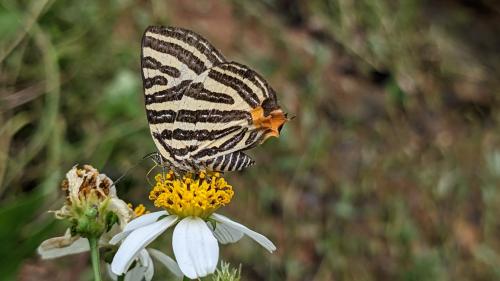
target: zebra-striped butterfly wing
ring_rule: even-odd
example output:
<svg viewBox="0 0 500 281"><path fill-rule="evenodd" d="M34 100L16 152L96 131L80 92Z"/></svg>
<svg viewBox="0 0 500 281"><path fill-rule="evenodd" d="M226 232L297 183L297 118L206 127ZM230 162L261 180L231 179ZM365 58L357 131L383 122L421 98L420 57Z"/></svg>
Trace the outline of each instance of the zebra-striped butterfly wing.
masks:
<svg viewBox="0 0 500 281"><path fill-rule="evenodd" d="M152 26L147 29L142 40L142 51L141 60L146 111L152 137L159 152L168 166L177 171L191 172L200 170L221 171L241 170L253 164L253 160L243 152L265 141L270 136L279 136L280 129L287 120L286 114L279 108L275 92L259 74L245 66L235 62L227 62L220 52L201 36L189 30L173 27Z"/></svg>

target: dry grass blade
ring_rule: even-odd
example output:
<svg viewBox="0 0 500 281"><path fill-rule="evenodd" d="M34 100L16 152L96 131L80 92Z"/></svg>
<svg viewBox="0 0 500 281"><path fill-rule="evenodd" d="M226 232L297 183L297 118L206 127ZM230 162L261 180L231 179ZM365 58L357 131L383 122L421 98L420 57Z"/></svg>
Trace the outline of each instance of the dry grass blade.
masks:
<svg viewBox="0 0 500 281"><path fill-rule="evenodd" d="M46 86L44 82L40 82L26 88L11 94L3 92L4 93L0 93L0 104L2 105L0 108L0 112L3 112L11 110L15 108L31 101L42 95L46 91Z"/></svg>

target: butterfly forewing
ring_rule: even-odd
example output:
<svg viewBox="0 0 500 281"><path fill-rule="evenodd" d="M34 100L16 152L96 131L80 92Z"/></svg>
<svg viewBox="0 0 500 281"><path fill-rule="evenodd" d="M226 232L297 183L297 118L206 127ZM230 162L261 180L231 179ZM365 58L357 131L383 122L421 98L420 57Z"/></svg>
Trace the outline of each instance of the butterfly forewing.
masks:
<svg viewBox="0 0 500 281"><path fill-rule="evenodd" d="M142 41L142 68L145 97L146 111L153 139L161 155L172 168L181 171L193 171L204 170L225 171L240 170L253 164L249 156L241 152L262 142L266 137L278 135L277 126L281 126L286 121L283 113L277 104L276 95L261 76L244 65L233 62L227 63L222 55L206 40L192 31L173 27L157 27L148 27Z"/></svg>

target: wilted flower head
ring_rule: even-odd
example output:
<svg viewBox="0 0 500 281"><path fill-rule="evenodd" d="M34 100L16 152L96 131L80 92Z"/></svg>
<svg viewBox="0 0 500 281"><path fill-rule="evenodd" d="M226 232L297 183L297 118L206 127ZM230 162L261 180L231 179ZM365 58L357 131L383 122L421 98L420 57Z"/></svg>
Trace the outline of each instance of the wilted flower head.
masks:
<svg viewBox="0 0 500 281"><path fill-rule="evenodd" d="M133 213L126 203L117 197L116 193L116 189L111 179L105 175L98 172L98 170L89 165L84 165L82 170L75 166L66 174L66 179L62 182L61 186L66 195L66 202L60 210L55 211L55 217L59 219L68 219L71 223L71 232L73 235L78 234L84 237L100 237L103 233L111 228L113 224L118 223L123 227L132 217Z"/></svg>

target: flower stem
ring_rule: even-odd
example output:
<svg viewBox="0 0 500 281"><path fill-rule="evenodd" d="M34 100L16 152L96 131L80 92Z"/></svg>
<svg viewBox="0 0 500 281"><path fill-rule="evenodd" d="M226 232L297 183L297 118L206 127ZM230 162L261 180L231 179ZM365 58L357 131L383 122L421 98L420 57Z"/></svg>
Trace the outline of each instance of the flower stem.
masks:
<svg viewBox="0 0 500 281"><path fill-rule="evenodd" d="M91 255L91 261L93 269L94 276L94 280L97 281L101 281L100 268L100 261L98 243L98 238L94 237L90 237L88 238L89 242Z"/></svg>

